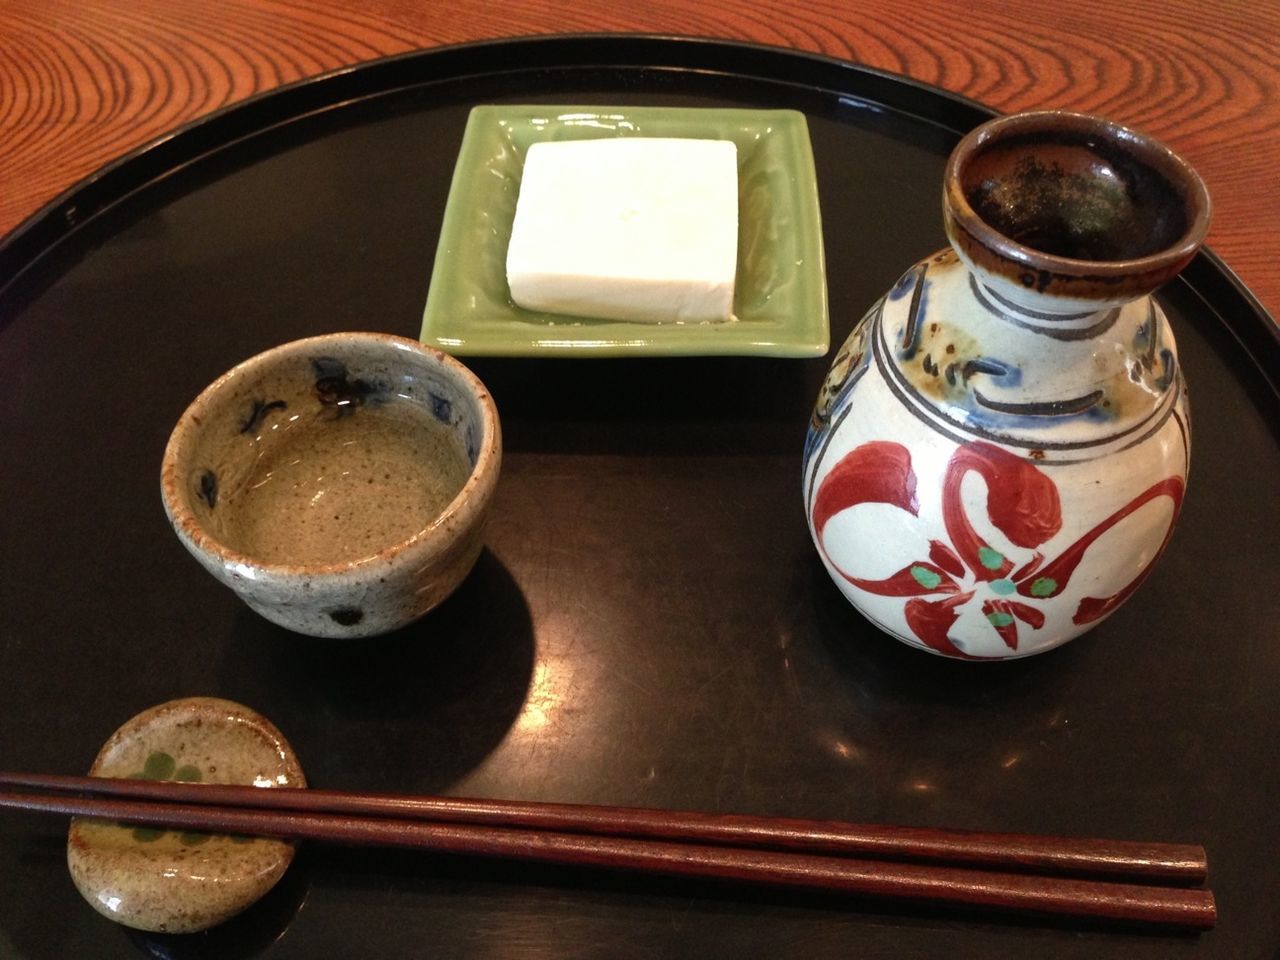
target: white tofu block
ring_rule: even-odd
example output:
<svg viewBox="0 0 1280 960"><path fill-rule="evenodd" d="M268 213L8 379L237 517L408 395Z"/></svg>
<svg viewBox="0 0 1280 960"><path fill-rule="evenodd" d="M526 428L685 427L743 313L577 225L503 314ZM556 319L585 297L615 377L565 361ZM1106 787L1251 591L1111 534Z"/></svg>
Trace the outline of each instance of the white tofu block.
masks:
<svg viewBox="0 0 1280 960"><path fill-rule="evenodd" d="M506 264L512 301L523 308L574 316L649 322L728 320L732 312L738 241L737 147L730 141L659 138L610 138L533 144L527 151Z"/></svg>

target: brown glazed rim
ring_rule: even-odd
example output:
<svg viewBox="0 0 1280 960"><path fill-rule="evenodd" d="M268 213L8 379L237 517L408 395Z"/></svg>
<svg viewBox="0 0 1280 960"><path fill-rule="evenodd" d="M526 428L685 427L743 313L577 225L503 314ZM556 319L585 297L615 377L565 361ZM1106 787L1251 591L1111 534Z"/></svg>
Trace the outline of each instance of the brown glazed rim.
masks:
<svg viewBox="0 0 1280 960"><path fill-rule="evenodd" d="M978 126L961 140L948 158L944 178L944 206L949 236L983 266L1017 279L1029 269L1040 275L1039 287L1056 286L1047 279L1051 276L1074 288L1076 280L1111 286L1127 279L1139 287L1145 277L1152 288L1176 275L1190 261L1202 244L1210 223L1211 203L1205 183L1189 163L1159 141L1127 127L1096 116L1065 111L1036 111L1003 116ZM1167 180L1186 207L1187 228L1170 246L1144 257L1116 260L1085 260L1053 254L1023 245L1003 234L979 216L964 195L961 173L973 157L994 143L1028 135L1064 132L1103 140L1156 171ZM1000 270L1000 260L1006 261L1006 270Z"/></svg>

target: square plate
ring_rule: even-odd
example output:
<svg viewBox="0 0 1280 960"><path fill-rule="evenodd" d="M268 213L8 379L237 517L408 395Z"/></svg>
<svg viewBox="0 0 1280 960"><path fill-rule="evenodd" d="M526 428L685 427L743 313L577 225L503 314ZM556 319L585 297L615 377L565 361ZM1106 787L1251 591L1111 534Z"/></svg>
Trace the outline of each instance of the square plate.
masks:
<svg viewBox="0 0 1280 960"><path fill-rule="evenodd" d="M469 116L447 202L423 319L421 341L451 354L505 356L755 355L781 357L811 357L826 354L829 344L826 283L815 170L806 118L798 111L645 107L493 105L474 108ZM522 309L511 301L504 267L526 149L536 141L625 136L729 139L737 145L739 176L739 249L733 320L701 323L648 323L574 318Z"/></svg>

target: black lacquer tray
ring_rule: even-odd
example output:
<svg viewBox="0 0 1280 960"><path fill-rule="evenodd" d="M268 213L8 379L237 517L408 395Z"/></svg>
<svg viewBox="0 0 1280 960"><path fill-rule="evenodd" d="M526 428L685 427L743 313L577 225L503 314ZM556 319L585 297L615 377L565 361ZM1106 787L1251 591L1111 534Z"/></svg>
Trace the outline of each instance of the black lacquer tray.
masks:
<svg viewBox="0 0 1280 960"><path fill-rule="evenodd" d="M224 695L264 712L290 736L314 785L682 808L1205 843L1222 921L1204 936L1179 936L851 900L408 854L309 847L270 898L228 926L191 939L132 935L81 903L64 868L65 824L24 815L0 814L0 957L158 956L727 957L1265 957L1280 947L1280 577L1279 343L1274 324L1217 260L1204 254L1162 296L1178 336L1195 412L1192 480L1179 530L1146 586L1113 618L1061 650L1025 661L982 666L937 660L880 635L847 606L820 566L802 519L799 451L826 359L473 360L503 414L508 452L486 553L460 592L421 624L383 640L340 645L295 637L266 624L198 568L168 529L158 496L159 459L170 428L193 395L231 364L273 344L319 332L363 328L416 336L456 149L471 105L499 101L793 107L808 113L822 204L834 344L912 261L944 245L939 212L942 163L960 134L989 114L974 103L856 66L787 52L713 42L615 36L502 42L396 57L286 88L213 116L104 170L13 233L0 250L0 767L80 773L115 726L147 706L182 695Z"/></svg>

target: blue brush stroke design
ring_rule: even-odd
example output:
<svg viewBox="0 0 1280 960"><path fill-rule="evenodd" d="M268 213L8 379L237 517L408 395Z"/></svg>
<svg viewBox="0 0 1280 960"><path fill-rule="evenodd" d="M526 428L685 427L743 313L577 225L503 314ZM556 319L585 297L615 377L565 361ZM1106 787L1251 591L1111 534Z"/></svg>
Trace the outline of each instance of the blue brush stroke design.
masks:
<svg viewBox="0 0 1280 960"><path fill-rule="evenodd" d="M1161 392L1167 391L1173 383L1177 374L1177 360L1171 351L1167 348L1162 348L1159 354L1162 366L1162 373L1153 383Z"/></svg>
<svg viewBox="0 0 1280 960"><path fill-rule="evenodd" d="M918 267L914 266L901 276L886 296L886 299L892 302L896 302L906 295L914 285L915 281L921 276L921 272Z"/></svg>
<svg viewBox="0 0 1280 960"><path fill-rule="evenodd" d="M362 378L352 379L345 363L339 359L325 356L312 359L312 365L315 376L315 392L323 405L333 408L336 416L343 417L351 415L356 408L367 403L378 405L390 402L393 398L390 384L383 380L368 381Z"/></svg>
<svg viewBox="0 0 1280 960"><path fill-rule="evenodd" d="M987 409L973 402L971 395L966 395L962 408L965 412L967 423L996 434L1022 430L1041 430L1047 427L1055 427L1080 422L1103 424L1114 422L1117 416L1108 408L1098 403L1078 413L1050 415L1038 415L1015 414Z"/></svg>
<svg viewBox="0 0 1280 960"><path fill-rule="evenodd" d="M277 399L269 402L254 398L249 412L243 421L238 433L247 434L263 423L269 414L274 411L287 409L286 401Z"/></svg>
<svg viewBox="0 0 1280 960"><path fill-rule="evenodd" d="M919 268L919 279L915 286L908 312L906 329L900 336L903 341L899 356L904 362L914 359L919 347L924 319L927 315L929 291L933 283L926 278L926 268Z"/></svg>
<svg viewBox="0 0 1280 960"><path fill-rule="evenodd" d="M465 438L466 453L471 466L474 467L478 460L478 446L474 424L468 424L466 429Z"/></svg>
<svg viewBox="0 0 1280 960"><path fill-rule="evenodd" d="M991 357L981 356L966 361L961 368L961 373L966 381L974 375L980 373L992 378L1004 387L1016 387L1021 385L1022 379L1022 372L1020 368Z"/></svg>
<svg viewBox="0 0 1280 960"><path fill-rule="evenodd" d="M431 412L436 419L443 424L448 425L452 425L452 403L447 397L431 392L429 394L431 406Z"/></svg>
<svg viewBox="0 0 1280 960"><path fill-rule="evenodd" d="M826 419L820 422L811 417L810 425L807 431L803 449L802 462L806 467L814 452L824 440L846 407L850 404L853 391L870 366L872 358L872 350L864 348L861 358L847 373L844 381L831 403Z"/></svg>
<svg viewBox="0 0 1280 960"><path fill-rule="evenodd" d="M213 470L205 469L198 479L198 487L197 496L206 503L211 510L217 506L219 484L217 475Z"/></svg>

